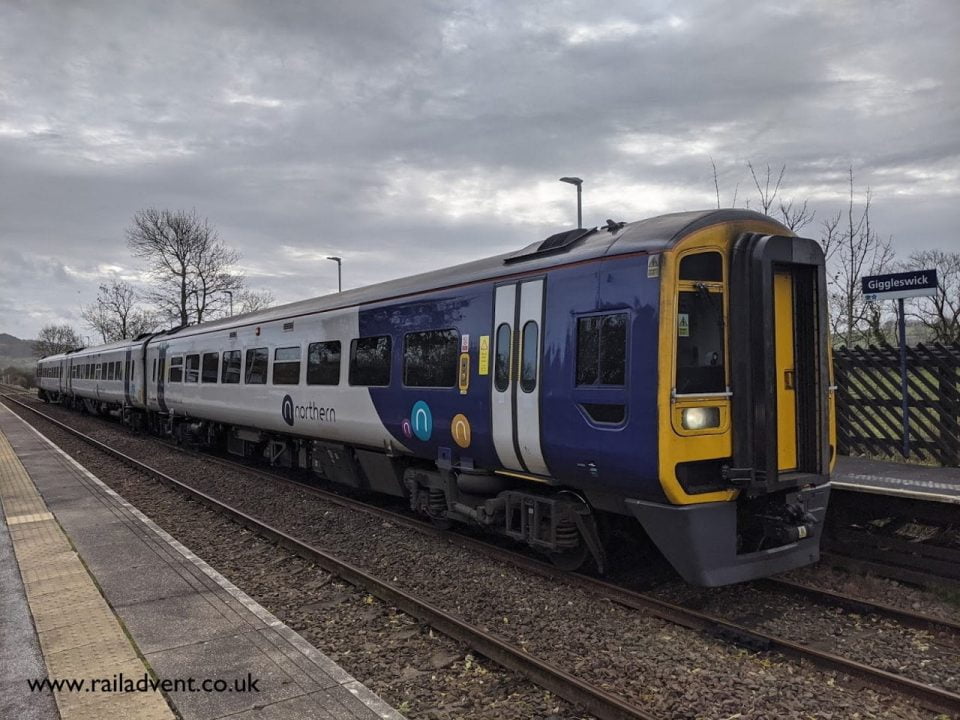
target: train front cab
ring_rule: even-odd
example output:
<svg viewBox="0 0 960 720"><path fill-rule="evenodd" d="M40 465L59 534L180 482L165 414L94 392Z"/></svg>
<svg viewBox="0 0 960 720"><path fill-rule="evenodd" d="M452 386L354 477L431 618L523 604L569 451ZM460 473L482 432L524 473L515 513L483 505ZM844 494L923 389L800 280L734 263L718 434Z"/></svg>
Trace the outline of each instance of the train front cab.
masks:
<svg viewBox="0 0 960 720"><path fill-rule="evenodd" d="M815 241L776 234L783 227L736 224L718 224L693 233L661 258L660 377L658 392L660 481L668 504L628 499L628 506L663 554L688 582L709 586L741 582L816 562L829 492L829 473L835 446L823 253Z"/></svg>

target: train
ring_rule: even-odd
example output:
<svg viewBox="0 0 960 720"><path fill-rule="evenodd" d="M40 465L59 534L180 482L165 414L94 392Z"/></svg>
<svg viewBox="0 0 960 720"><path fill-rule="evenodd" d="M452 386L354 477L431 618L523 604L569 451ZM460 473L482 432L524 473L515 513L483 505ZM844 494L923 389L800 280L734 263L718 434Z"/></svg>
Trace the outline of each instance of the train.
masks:
<svg viewBox="0 0 960 720"><path fill-rule="evenodd" d="M743 209L673 213L634 222L563 231L513 252L419 275L44 358L36 364L41 399L116 417L132 429L316 474L352 489L401 497L412 510L445 527L460 522L504 535L541 552L559 567L572 570L591 562L602 571L626 541L617 528L640 528L632 537L653 544L686 582L704 586L725 586L817 562L836 448L824 256L818 242L800 237L769 216Z"/></svg>

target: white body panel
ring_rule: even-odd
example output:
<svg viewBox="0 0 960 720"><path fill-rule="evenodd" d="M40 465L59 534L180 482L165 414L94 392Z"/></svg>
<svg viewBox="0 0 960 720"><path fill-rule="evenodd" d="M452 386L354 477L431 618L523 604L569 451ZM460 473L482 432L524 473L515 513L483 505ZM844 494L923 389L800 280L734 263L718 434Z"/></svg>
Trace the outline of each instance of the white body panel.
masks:
<svg viewBox="0 0 960 720"><path fill-rule="evenodd" d="M170 413L228 424L374 447L382 449L390 445L396 451L408 451L394 440L382 423L366 386L350 386L348 380L351 341L359 335L359 315L357 307L295 318L293 330L284 331L284 318L262 324L205 331L202 325L168 338L160 337L149 344L145 366L147 374L147 407L155 411L162 411L157 382L154 378L154 362L165 354L165 378L162 404ZM341 342L340 384L336 386L310 385L306 383L309 343L335 340ZM215 352L219 355L217 382L168 382L171 358L197 354L202 355ZM300 385L274 385L272 381L275 349L301 347ZM255 348L268 348L267 383L246 385L246 351ZM223 352L239 349L243 361L240 383L222 383ZM295 409L305 408L304 413L294 412L294 426L285 423L282 412L283 400L289 394Z"/></svg>
<svg viewBox="0 0 960 720"><path fill-rule="evenodd" d="M106 350L100 348L80 351L67 356L70 364L70 393L82 398L123 405L141 406L136 391L142 381L142 364L137 356L141 344L132 342L108 346ZM133 373L130 380L129 403L126 390L127 354L130 350ZM112 380L106 368L110 363L119 363L119 373L114 372ZM89 378L85 371L87 365L93 366ZM77 374L73 376L74 368Z"/></svg>
<svg viewBox="0 0 960 720"><path fill-rule="evenodd" d="M516 408L516 424L517 440L523 461L529 471L536 474L548 475L549 471L543 458L540 434L540 403L542 350L543 334L544 279L523 282L520 286L520 295L519 322L516 330L520 335L519 359L517 377L520 376L520 363L526 350L523 346L523 333L525 325L529 322L535 322L537 327L536 368L536 385L532 392L526 392L518 385L515 390L517 395Z"/></svg>
<svg viewBox="0 0 960 720"><path fill-rule="evenodd" d="M494 346L492 350L494 354L494 377L491 388L492 433L496 452L503 467L514 470L523 470L514 445L514 422L513 405L514 381L517 374L516 359L517 335L514 326L516 307L516 284L496 286L494 309ZM506 389L501 391L496 388L496 356L500 349L497 345L498 331L502 324L507 324L511 331L510 342L508 381Z"/></svg>
<svg viewBox="0 0 960 720"><path fill-rule="evenodd" d="M495 288L494 334L495 354L501 350L496 345L500 324L507 324L511 330L509 381L505 390L498 390L495 377L491 387L492 429L495 448L501 463L505 469L548 475L549 471L543 457L540 438L540 377L543 330L544 279L540 278L517 284L502 285ZM537 384L530 392L525 392L520 385L523 351L522 335L525 324L531 321L537 324L536 371Z"/></svg>

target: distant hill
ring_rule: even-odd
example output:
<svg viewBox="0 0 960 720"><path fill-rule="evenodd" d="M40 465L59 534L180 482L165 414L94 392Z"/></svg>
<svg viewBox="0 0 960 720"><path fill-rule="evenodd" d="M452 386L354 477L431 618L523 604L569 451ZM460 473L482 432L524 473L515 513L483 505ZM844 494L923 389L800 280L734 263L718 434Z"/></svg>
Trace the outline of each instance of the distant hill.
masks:
<svg viewBox="0 0 960 720"><path fill-rule="evenodd" d="M21 339L6 333L0 333L0 369L12 365L20 367L32 366L35 362L35 358L33 354L33 341Z"/></svg>

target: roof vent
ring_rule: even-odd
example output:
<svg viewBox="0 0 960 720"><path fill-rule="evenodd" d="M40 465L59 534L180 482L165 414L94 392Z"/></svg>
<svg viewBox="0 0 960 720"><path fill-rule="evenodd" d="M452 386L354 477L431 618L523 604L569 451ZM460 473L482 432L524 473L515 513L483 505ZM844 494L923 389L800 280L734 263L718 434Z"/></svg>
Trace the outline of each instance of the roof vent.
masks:
<svg viewBox="0 0 960 720"><path fill-rule="evenodd" d="M567 250L576 242L596 232L597 227L588 229L580 228L551 235L543 241L532 250L525 248L518 254L506 258L504 263L512 263L556 253Z"/></svg>

